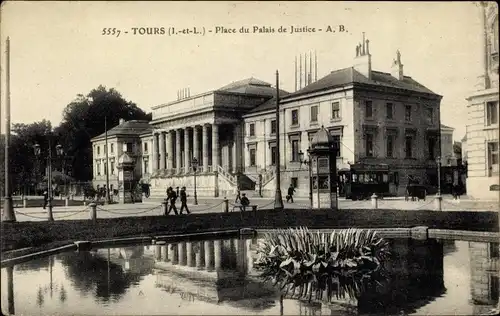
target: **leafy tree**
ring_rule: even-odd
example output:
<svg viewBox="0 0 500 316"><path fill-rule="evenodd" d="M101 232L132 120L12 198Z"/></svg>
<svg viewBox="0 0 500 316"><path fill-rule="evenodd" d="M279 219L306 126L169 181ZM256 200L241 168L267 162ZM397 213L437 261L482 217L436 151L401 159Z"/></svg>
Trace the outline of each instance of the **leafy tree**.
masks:
<svg viewBox="0 0 500 316"><path fill-rule="evenodd" d="M462 153L462 143L460 142L454 142L453 147L453 151L456 157L461 157Z"/></svg>
<svg viewBox="0 0 500 316"><path fill-rule="evenodd" d="M64 109L62 122L55 130L56 134L60 135L61 143L70 158L72 169L72 176L79 181L87 181L92 179L92 156L91 139L105 132L105 119L107 123L108 130L118 124L120 119L131 120L151 120L151 114L147 114L134 103L130 101L125 100L119 92L112 88L108 90L102 85L97 88L92 90L85 96L80 94Z"/></svg>

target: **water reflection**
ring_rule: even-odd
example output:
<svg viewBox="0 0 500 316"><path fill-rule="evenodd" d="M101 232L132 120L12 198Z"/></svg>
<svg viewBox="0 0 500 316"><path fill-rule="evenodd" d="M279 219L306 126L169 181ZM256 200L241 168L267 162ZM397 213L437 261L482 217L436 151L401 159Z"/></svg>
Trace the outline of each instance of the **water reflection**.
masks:
<svg viewBox="0 0 500 316"><path fill-rule="evenodd" d="M347 297L329 302L298 300L283 297L272 285L263 284L253 267L256 257L256 245L259 240L230 239L180 242L176 243L122 248L99 249L94 251L66 253L3 269L1 287L2 309L3 313L36 314L176 314L309 315L412 314L480 314L488 311L497 304L499 293L498 271L499 243L398 239L391 240L391 258L384 263L385 279L369 284L367 288L354 297Z"/></svg>

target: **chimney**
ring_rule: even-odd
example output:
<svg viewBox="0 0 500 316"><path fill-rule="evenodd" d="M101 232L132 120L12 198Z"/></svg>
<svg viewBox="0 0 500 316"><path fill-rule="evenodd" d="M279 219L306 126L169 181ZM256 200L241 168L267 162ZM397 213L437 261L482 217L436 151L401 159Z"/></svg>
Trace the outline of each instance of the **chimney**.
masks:
<svg viewBox="0 0 500 316"><path fill-rule="evenodd" d="M363 31L363 43L359 43L356 47L356 56L354 60L354 64L353 68L360 73L369 79L371 79L371 74L372 70L371 63L371 55L369 51L369 41L367 38L365 41L365 34Z"/></svg>
<svg viewBox="0 0 500 316"><path fill-rule="evenodd" d="M125 123L125 119L121 118L119 120L119 125L123 125L121 124Z"/></svg>
<svg viewBox="0 0 500 316"><path fill-rule="evenodd" d="M403 65L401 62L401 55L399 50L397 50L396 54L396 58L393 62L391 69L391 75L395 78L399 80L404 80Z"/></svg>

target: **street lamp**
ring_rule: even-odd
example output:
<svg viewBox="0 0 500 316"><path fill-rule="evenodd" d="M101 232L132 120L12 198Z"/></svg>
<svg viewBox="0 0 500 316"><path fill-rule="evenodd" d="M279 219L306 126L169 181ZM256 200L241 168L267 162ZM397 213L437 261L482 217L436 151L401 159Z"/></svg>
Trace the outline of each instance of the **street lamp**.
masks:
<svg viewBox="0 0 500 316"><path fill-rule="evenodd" d="M197 189L196 174L197 168L199 163L196 157L193 157L192 162L191 162L194 175L194 205L198 205L197 196Z"/></svg>
<svg viewBox="0 0 500 316"><path fill-rule="evenodd" d="M47 182L48 206L47 204L48 210L48 221L54 221L52 209L52 194L53 196L52 189L52 157L51 142L49 138L48 154L47 161ZM41 157L41 148L38 143L33 146L35 156L39 158ZM59 157L63 155L64 151L61 145L56 145L56 155Z"/></svg>
<svg viewBox="0 0 500 316"><path fill-rule="evenodd" d="M309 197L311 208L312 208L312 164L309 148L307 151L309 160L304 160L304 154L300 149L299 153L299 157L300 165L302 165L303 164L308 166L309 178Z"/></svg>

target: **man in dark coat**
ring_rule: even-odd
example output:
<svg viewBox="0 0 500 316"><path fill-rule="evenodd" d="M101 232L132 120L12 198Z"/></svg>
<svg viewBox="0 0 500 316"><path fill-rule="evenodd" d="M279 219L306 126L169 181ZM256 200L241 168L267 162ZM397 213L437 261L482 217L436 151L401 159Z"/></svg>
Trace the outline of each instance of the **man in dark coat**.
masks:
<svg viewBox="0 0 500 316"><path fill-rule="evenodd" d="M173 210L176 216L177 214L178 216L178 212L175 204L177 199L177 195L175 191L169 187L170 191L168 198L170 203L169 211L168 209L167 216Z"/></svg>
<svg viewBox="0 0 500 316"><path fill-rule="evenodd" d="M187 205L187 199L186 188L184 187L183 186L180 192L180 197L181 203L180 214L183 214L183 210L185 209L188 215L190 212Z"/></svg>
<svg viewBox="0 0 500 316"><path fill-rule="evenodd" d="M294 192L295 194L295 189L292 184L290 184L286 198L287 202L289 202L294 203L293 196Z"/></svg>

